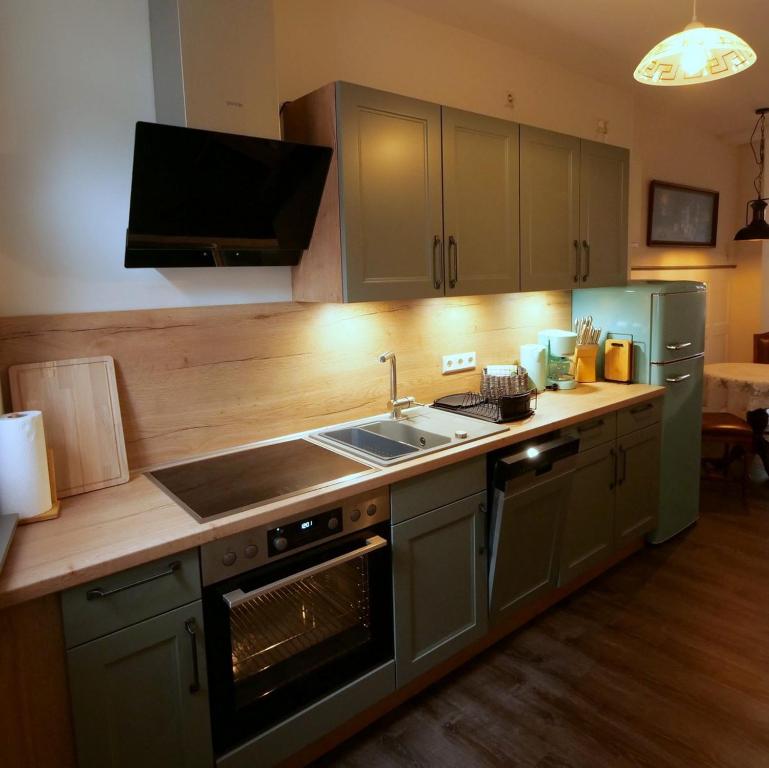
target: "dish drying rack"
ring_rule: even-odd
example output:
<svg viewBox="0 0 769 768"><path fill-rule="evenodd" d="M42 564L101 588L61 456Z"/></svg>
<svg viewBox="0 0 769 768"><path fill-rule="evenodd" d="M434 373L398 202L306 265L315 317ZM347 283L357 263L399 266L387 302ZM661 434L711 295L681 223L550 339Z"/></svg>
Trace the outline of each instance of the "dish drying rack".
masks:
<svg viewBox="0 0 769 768"><path fill-rule="evenodd" d="M532 384L526 371L522 366L518 366L517 372L507 376L499 376L482 373L480 393L469 392L451 395L437 399L433 404L435 408L457 413L495 423L505 423L527 418L533 414L537 406L537 389ZM512 407L513 398L524 393L533 397L533 406L523 413Z"/></svg>

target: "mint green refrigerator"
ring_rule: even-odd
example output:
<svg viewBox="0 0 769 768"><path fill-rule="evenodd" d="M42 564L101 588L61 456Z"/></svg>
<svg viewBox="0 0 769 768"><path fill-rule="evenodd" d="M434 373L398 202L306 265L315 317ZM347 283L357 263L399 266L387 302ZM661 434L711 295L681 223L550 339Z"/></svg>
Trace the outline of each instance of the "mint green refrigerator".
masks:
<svg viewBox="0 0 769 768"><path fill-rule="evenodd" d="M660 506L658 527L648 535L651 542L660 544L695 523L699 514L699 495L702 397L705 333L706 285L690 281L649 281L630 281L625 287L573 290L572 313L574 317L592 316L594 325L602 329L599 345L598 372L603 370L603 346L609 332L622 338L633 337L634 381L666 387L663 407L660 479Z"/></svg>

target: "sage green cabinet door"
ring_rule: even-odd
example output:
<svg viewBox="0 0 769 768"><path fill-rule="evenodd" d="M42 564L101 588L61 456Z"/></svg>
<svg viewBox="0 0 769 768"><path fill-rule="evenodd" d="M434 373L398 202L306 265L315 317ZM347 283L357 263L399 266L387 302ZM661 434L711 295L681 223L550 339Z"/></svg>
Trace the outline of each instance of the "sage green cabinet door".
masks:
<svg viewBox="0 0 769 768"><path fill-rule="evenodd" d="M485 634L487 626L487 613L484 492L418 516L392 527L396 679L399 687L451 656Z"/></svg>
<svg viewBox="0 0 769 768"><path fill-rule="evenodd" d="M471 295L519 291L519 128L516 123L443 107L442 112L443 136L443 174L444 220L447 295Z"/></svg>
<svg viewBox="0 0 769 768"><path fill-rule="evenodd" d="M358 301L417 298L444 295L443 272L441 150L441 113L438 105L340 82L337 100L341 192L343 269L346 301Z"/></svg>
<svg viewBox="0 0 769 768"><path fill-rule="evenodd" d="M628 251L628 193L629 151L623 148L582 140L580 163L580 225L582 252L582 260L580 272L580 287L589 287L625 285L628 279L627 265Z"/></svg>
<svg viewBox="0 0 769 768"><path fill-rule="evenodd" d="M521 289L525 291L567 289L575 287L579 278L579 183L580 139L528 126L520 126Z"/></svg>
<svg viewBox="0 0 769 768"><path fill-rule="evenodd" d="M502 499L498 499L492 512L491 539L491 558L489 574L490 606L490 618L492 623L503 618L555 588L557 583L563 515L563 510L568 504L572 488L573 470L552 478L546 473L539 484L507 495Z"/></svg>
<svg viewBox="0 0 769 768"><path fill-rule="evenodd" d="M561 545L559 576L559 586L565 585L592 566L606 559L614 550L614 533L615 481L617 452L613 441L583 452L578 455L570 502L566 508Z"/></svg>
<svg viewBox="0 0 769 768"><path fill-rule="evenodd" d="M619 546L635 539L655 528L657 522L659 506L660 450L660 425L657 424L620 437L617 442L618 460L615 519L615 544Z"/></svg>
<svg viewBox="0 0 769 768"><path fill-rule="evenodd" d="M202 632L203 623L201 603L198 601L74 648L67 652L79 768L163 768L178 766L184 768L211 768L213 762L208 703L207 683ZM195 681L195 657L197 661L199 690L190 689ZM189 634L188 627L195 629L195 635Z"/></svg>

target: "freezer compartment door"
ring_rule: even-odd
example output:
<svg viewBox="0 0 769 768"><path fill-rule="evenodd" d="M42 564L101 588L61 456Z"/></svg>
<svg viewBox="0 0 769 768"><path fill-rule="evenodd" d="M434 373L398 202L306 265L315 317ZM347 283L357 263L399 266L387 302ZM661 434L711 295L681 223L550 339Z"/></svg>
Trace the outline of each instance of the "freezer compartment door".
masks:
<svg viewBox="0 0 769 768"><path fill-rule="evenodd" d="M665 363L695 356L704 353L705 335L706 293L702 291L683 293L654 294L652 298L652 326L650 363Z"/></svg>
<svg viewBox="0 0 769 768"><path fill-rule="evenodd" d="M673 536L695 522L699 514L702 396L704 357L698 357L661 365L651 365L651 384L662 386L666 388L663 404L660 482L660 510L658 527L648 536L652 542L659 543Z"/></svg>

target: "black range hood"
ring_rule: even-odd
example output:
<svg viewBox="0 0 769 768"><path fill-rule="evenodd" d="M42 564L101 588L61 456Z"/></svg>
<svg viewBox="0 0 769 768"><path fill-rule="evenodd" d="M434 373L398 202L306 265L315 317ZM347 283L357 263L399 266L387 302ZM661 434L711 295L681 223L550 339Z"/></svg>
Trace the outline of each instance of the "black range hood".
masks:
<svg viewBox="0 0 769 768"><path fill-rule="evenodd" d="M129 221L125 254L125 268L252 266L296 265L304 249L309 246L331 158L331 148L144 122L136 124Z"/></svg>

